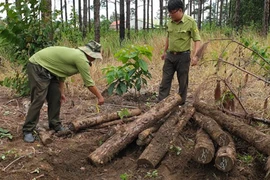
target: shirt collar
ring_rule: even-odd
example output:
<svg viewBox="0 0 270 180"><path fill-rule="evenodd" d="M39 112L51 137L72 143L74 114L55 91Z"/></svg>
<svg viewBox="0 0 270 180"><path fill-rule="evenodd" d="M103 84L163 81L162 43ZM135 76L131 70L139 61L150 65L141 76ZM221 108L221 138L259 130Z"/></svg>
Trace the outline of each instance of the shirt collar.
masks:
<svg viewBox="0 0 270 180"><path fill-rule="evenodd" d="M182 22L184 23L186 20L186 15L184 13L183 16L181 20L180 22L179 20L179 23ZM172 23L176 23L172 20L171 21Z"/></svg>

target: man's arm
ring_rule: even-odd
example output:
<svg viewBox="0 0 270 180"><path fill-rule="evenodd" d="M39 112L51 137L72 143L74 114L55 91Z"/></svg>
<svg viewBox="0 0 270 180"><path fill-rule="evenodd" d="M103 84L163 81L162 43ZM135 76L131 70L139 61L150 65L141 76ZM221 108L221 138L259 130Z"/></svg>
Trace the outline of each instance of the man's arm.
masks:
<svg viewBox="0 0 270 180"><path fill-rule="evenodd" d="M104 102L104 98L99 91L96 86L89 86L88 88L90 92L94 94L98 99L98 105L102 105Z"/></svg>
<svg viewBox="0 0 270 180"><path fill-rule="evenodd" d="M59 88L61 95L61 97L60 102L63 103L67 100L66 99L64 92L64 82L63 81L59 81Z"/></svg>
<svg viewBox="0 0 270 180"><path fill-rule="evenodd" d="M197 65L198 61L198 57L197 54L200 47L201 42L200 41L196 41L194 42L194 46L193 50L194 50L191 64L193 66Z"/></svg>
<svg viewBox="0 0 270 180"><path fill-rule="evenodd" d="M167 53L168 48L169 40L168 36L167 36L165 44L164 51L161 57L162 60L164 60Z"/></svg>

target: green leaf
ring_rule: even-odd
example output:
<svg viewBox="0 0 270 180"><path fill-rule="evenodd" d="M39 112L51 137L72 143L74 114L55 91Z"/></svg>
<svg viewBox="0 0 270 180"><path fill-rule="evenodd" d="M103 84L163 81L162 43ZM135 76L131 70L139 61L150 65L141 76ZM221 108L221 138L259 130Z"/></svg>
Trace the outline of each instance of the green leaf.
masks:
<svg viewBox="0 0 270 180"><path fill-rule="evenodd" d="M148 66L146 62L144 60L140 59L139 61L138 59L140 67L145 71L148 71Z"/></svg>
<svg viewBox="0 0 270 180"><path fill-rule="evenodd" d="M108 89L108 94L111 95L113 94L114 86L115 86L117 82L115 82L111 84L110 85Z"/></svg>
<svg viewBox="0 0 270 180"><path fill-rule="evenodd" d="M119 95L123 95L123 92L121 88L121 84L120 86L121 83L119 83L116 89L116 93Z"/></svg>
<svg viewBox="0 0 270 180"><path fill-rule="evenodd" d="M9 132L8 130L1 128L0 129L0 133L5 133L5 134Z"/></svg>

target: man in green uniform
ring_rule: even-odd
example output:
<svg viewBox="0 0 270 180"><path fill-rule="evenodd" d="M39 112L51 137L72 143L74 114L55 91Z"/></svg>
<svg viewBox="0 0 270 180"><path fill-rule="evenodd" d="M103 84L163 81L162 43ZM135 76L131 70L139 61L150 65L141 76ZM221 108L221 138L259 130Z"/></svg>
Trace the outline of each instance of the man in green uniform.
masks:
<svg viewBox="0 0 270 180"><path fill-rule="evenodd" d="M104 103L104 99L100 92L95 85L95 84L90 75L89 69L91 62L97 59L102 59L102 56L100 52L101 45L95 41L91 41L87 44L77 49L59 46L48 47L39 51L32 56L31 56L27 65L27 73L28 75L31 93L31 103L23 126L24 142L34 142L35 140L33 133L39 120L40 111L46 99L47 100L48 106L48 114L49 128L56 131L56 132L65 130L61 123L59 116L60 112L61 103L65 101L66 99L64 92L64 82L66 78L75 74L80 73L85 85L97 98L98 104L100 105Z"/></svg>
<svg viewBox="0 0 270 180"><path fill-rule="evenodd" d="M160 101L168 96L170 92L172 80L174 75L175 71L177 72L177 77L179 85L179 93L182 99L181 105L185 104L186 98L187 96L188 80L190 61L192 61L190 65L196 65L198 60L196 56L198 50L200 45L200 40L201 40L196 22L189 16L184 14L184 3L180 0L168 0L168 9L171 19L168 23L167 36L164 52L161 58L165 60L163 68L163 73L162 80L160 85L159 90L158 100ZM190 55L191 39L192 39L194 43L193 54L195 55L191 59Z"/></svg>

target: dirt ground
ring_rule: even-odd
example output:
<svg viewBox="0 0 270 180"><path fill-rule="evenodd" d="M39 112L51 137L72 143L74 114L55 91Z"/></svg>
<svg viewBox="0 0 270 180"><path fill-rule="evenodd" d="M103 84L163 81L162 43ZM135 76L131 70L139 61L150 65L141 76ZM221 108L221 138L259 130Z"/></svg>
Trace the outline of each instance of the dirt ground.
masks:
<svg viewBox="0 0 270 180"><path fill-rule="evenodd" d="M87 156L99 146L100 140L111 128L90 128L67 137L61 137L53 136L53 142L45 146L38 140L34 143L24 143L21 130L26 112L27 98L15 98L9 90L0 86L0 127L9 130L13 137L12 141L6 138L0 138L0 179L7 180L29 180L33 179L64 180L133 180L147 179L176 180L188 179L193 180L223 180L242 179L259 180L263 179L266 173L264 169L266 162L266 157L241 139L236 139L236 149L238 156L235 166L232 171L225 173L218 170L214 165L213 161L206 165L199 164L192 160L193 149L197 127L191 119L179 137L177 141L178 146L182 149L179 155L174 151L170 150L159 165L154 169L150 169L143 167L137 167L136 161L145 148L137 146L135 142L131 143L107 164L98 168L87 161ZM72 121L78 118L83 118L95 114L97 111L95 104L96 99L90 98L89 93L83 93L79 96L68 96L68 101L63 106L61 110L61 116L63 124L67 125ZM154 95L152 91L142 94L141 98L133 98L129 96L120 97L116 96L108 97L105 104L99 108L100 113L105 113L118 111L126 107L139 107L145 112L155 104L151 99ZM41 112L39 127L47 128L47 124L46 105ZM252 156L252 160L242 158Z"/></svg>

